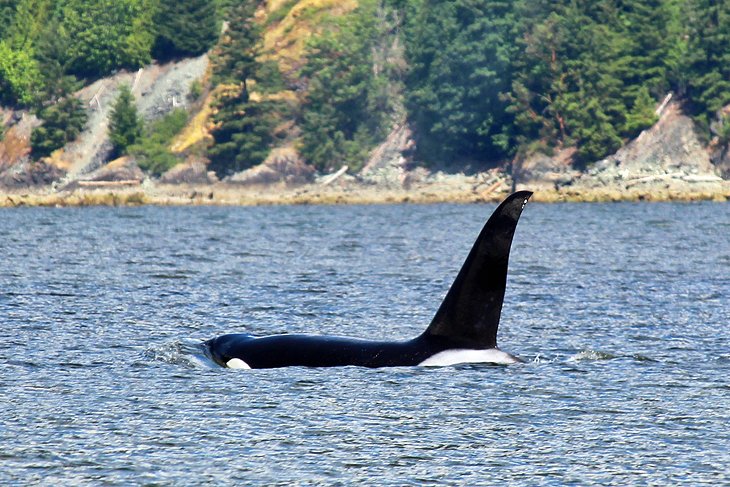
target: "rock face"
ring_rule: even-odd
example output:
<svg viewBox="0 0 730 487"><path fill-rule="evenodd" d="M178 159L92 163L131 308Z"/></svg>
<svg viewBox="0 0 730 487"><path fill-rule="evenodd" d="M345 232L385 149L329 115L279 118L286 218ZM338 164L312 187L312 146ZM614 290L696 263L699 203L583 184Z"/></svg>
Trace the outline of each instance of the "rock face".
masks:
<svg viewBox="0 0 730 487"><path fill-rule="evenodd" d="M48 160L40 161L32 161L30 155L31 150L30 137L33 129L41 124L36 117L25 112L5 112L2 118L4 122L15 123L6 129L0 143L0 187L13 188L20 188L32 186L48 185L64 176L66 171L51 164Z"/></svg>
<svg viewBox="0 0 730 487"><path fill-rule="evenodd" d="M203 76L208 64L207 55L186 59L161 65L153 64L135 72L121 72L110 77L98 80L80 91L77 95L88 104L89 119L86 128L77 140L67 145L59 159L59 166L68 166L69 178L84 178L86 174L100 167L108 158L112 148L108 138L108 117L121 85L126 84L133 88L137 107L141 116L146 120L158 118L178 107L185 107L192 81Z"/></svg>
<svg viewBox="0 0 730 487"><path fill-rule="evenodd" d="M25 112L16 112L10 111L0 111L2 115L2 137L0 137L0 172L20 162L24 159L28 159L31 151L30 138L33 129L41 123L36 117ZM6 124L10 126L5 127Z"/></svg>
<svg viewBox="0 0 730 487"><path fill-rule="evenodd" d="M28 157L3 171L0 171L0 187L11 188L25 188L33 186L47 186L61 179L66 173L57 167L44 161L31 161Z"/></svg>
<svg viewBox="0 0 730 487"><path fill-rule="evenodd" d="M134 159L128 156L125 156L114 160L98 169L84 176L81 180L99 182L104 181L109 182L132 181L137 181L141 182L144 178L144 174Z"/></svg>
<svg viewBox="0 0 730 487"><path fill-rule="evenodd" d="M295 150L291 148L277 148L272 151L264 162L259 165L235 174L223 181L243 185L267 185L271 184L298 185L307 183L313 181L314 169L306 164L301 159Z"/></svg>
<svg viewBox="0 0 730 487"><path fill-rule="evenodd" d="M694 123L691 118L683 114L678 103L670 103L663 111L660 120L614 154L589 166L583 173L572 166L573 149L562 150L551 156L535 154L520 163L515 164L513 175L518 186L536 189L550 189L573 188L577 190L593 190L617 192L687 191L717 191L722 183L718 168L711 161L709 152L697 136Z"/></svg>
<svg viewBox="0 0 730 487"><path fill-rule="evenodd" d="M208 170L206 162L203 159L191 157L183 163L177 165L164 173L160 178L160 183L165 184L212 184L219 181L214 172Z"/></svg>
<svg viewBox="0 0 730 487"><path fill-rule="evenodd" d="M535 190L542 189L556 189L569 184L575 179L580 176L580 172L572 166L572 159L575 153L575 148L570 148L559 151L551 157L547 155L539 153L533 154L525 159L515 161L512 170L512 174L515 184L523 184Z"/></svg>
<svg viewBox="0 0 730 487"><path fill-rule="evenodd" d="M78 138L42 162L30 162L30 136L32 129L40 124L36 117L26 114L19 115L8 110L0 112L0 116L3 126L8 125L0 143L0 184L7 186L47 185L65 175L67 180L79 179L87 181L110 177L110 173L122 173L112 163L104 168L101 167L108 158L113 148L108 138L108 117L121 85L126 84L132 86L140 115L148 120L160 117L177 107L185 107L192 82L203 77L208 65L207 55L197 57L160 65L154 64L133 72L120 72L112 76L97 81L79 91L76 95L87 104L89 118L86 126ZM121 177L128 179L143 179L138 169ZM102 173L95 172L101 168Z"/></svg>
<svg viewBox="0 0 730 487"><path fill-rule="evenodd" d="M715 150L712 156L712 160L721 176L725 179L730 181L730 147L726 147L724 148L720 148Z"/></svg>
<svg viewBox="0 0 730 487"><path fill-rule="evenodd" d="M414 143L411 131L407 124L403 123L393 129L384 142L373 150L368 161L363 168L360 175L364 181L382 186L399 188L408 185L411 179L407 160L403 153L414 148Z"/></svg>
<svg viewBox="0 0 730 487"><path fill-rule="evenodd" d="M715 166L711 163L708 150L703 146L696 134L693 121L681 112L678 104L674 103L667 106L659 121L613 155L595 163L575 181L575 186L596 187L616 187L620 189L629 189L645 186L660 186L666 189L685 188L689 185L718 183L722 180L717 174Z"/></svg>

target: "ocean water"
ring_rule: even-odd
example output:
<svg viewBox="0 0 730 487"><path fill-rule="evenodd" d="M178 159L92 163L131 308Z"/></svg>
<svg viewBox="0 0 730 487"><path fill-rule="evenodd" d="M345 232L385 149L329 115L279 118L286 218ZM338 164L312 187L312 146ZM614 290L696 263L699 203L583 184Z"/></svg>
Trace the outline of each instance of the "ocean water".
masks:
<svg viewBox="0 0 730 487"><path fill-rule="evenodd" d="M515 236L499 339L501 347L527 361L513 366L466 365L443 367L230 370L217 367L202 355L199 342L230 331L260 334L299 332L399 339L413 337L426 328L484 222L496 205L439 205L224 208L25 208L0 210L0 485L93 485L313 485L729 485L730 476L730 207L726 204L528 204Z"/></svg>

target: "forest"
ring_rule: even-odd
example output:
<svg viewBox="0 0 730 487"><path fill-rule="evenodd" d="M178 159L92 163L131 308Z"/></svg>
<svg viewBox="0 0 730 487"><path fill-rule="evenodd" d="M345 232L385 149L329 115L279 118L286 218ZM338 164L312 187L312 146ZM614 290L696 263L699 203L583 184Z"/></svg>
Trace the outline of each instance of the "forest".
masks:
<svg viewBox="0 0 730 487"><path fill-rule="evenodd" d="M730 103L730 2L703 0L500 1L474 0L361 0L346 14L320 17L297 65L282 66L263 44L264 33L283 19L298 1L279 2L274 10L252 0L0 0L0 105L32 111L42 122L31 137L33 158L43 158L75 138L86 124L85 105L74 95L81 86L116 72L210 52L212 70L204 88L216 91L212 141L199 149L221 177L261 163L276 145L292 143L305 161L324 172L346 163L357 170L397 123L407 122L416 143L410 158L426 165L470 162L498 165L527 154L575 146L575 164L583 167L612 153L656 121L656 108L670 92L695 120L704 139L730 143L730 119L723 108ZM132 153L145 163L144 168L157 175L178 161L165 147L185 123L188 115L178 112L152 124L140 121L128 90L120 91L109 128L116 155ZM280 93L294 92L296 102Z"/></svg>

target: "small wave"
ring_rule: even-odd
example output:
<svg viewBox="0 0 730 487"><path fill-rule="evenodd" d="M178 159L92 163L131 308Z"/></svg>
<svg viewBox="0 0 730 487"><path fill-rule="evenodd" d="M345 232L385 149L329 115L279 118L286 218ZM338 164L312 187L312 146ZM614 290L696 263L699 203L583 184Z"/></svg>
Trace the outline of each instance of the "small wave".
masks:
<svg viewBox="0 0 730 487"><path fill-rule="evenodd" d="M218 365L211 359L202 343L198 340L194 339L179 339L161 344L152 346L146 349L143 353L144 358L150 361L158 362L162 362L175 365L181 365L188 368L218 368Z"/></svg>
<svg viewBox="0 0 730 487"><path fill-rule="evenodd" d="M538 352L532 360L526 358L524 359L526 363L541 364L548 364L557 362L561 359L556 357L551 358L544 356Z"/></svg>
<svg viewBox="0 0 730 487"><path fill-rule="evenodd" d="M655 359L641 354L636 353L638 354L633 354L631 357L635 360L641 362L657 362L659 361Z"/></svg>
<svg viewBox="0 0 730 487"><path fill-rule="evenodd" d="M593 350L584 350L572 356L567 359L568 362L593 361L611 360L617 358L617 356L610 353Z"/></svg>

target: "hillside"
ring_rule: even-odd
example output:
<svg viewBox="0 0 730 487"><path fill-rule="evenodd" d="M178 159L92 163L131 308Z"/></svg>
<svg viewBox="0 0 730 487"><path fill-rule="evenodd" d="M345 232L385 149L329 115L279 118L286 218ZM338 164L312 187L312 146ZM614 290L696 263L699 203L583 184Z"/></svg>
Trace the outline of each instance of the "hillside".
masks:
<svg viewBox="0 0 730 487"><path fill-rule="evenodd" d="M655 46L625 25L648 12L634 6L613 15L554 4L546 12L519 2L507 8L496 3L293 0L274 0L263 2L243 2L221 9L223 34L200 55L178 52L161 55L159 46L190 45L163 37L164 16L156 15L157 26L151 24L150 53L160 59L95 79L79 76L79 67L66 71L86 84L52 103L38 99L40 109L16 99L3 82L2 137L0 144L0 186L15 192L31 187L65 191L96 188L155 187L164 192L167 184L232 186L241 189L275 184L279 188L308 184L342 188L347 191L392 191L473 195L476 199L520 185L565 195L604 193L603 199L645 193L727 196L730 164L724 106L730 102L730 88L707 86L706 74L725 65L704 65L696 80L682 79L682 89L675 91L673 70L679 65L700 69L687 51L716 48L692 41L700 26L680 23L676 2L659 2L656 30L670 39L682 39L685 59L676 57L677 45L665 41ZM46 155L33 147L33 134L59 118L53 111L65 99L80 100L86 119L81 130ZM135 110L145 131L128 149L115 147L108 134L120 87L130 86ZM614 45L581 50L566 40L553 39L551 45L535 44L545 33L539 26L568 34L578 18L584 22L576 37L594 36L592 24ZM713 12L703 12L691 2L678 2L711 20ZM568 74L557 88L550 80L563 68ZM578 92L565 81L581 72ZM639 67L633 74L613 66L617 63ZM535 104L540 89L550 105ZM544 58L549 71L533 72ZM605 59L602 65L590 64L587 56ZM525 14L539 27L526 26ZM602 71L595 81L586 73ZM49 49L40 39L33 47ZM512 39L515 29L526 32ZM1 41L11 47L12 36ZM710 100L706 92L720 93Z"/></svg>

